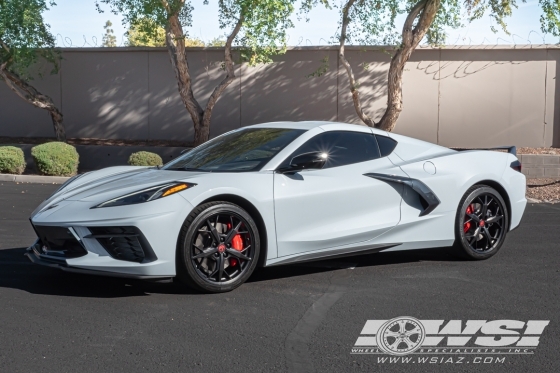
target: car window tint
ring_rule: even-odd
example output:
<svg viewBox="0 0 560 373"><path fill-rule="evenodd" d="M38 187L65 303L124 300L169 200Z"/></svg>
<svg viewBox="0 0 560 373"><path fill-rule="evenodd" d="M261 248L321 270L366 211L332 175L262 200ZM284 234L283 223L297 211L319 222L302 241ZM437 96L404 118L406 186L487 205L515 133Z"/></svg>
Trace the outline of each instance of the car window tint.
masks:
<svg viewBox="0 0 560 373"><path fill-rule="evenodd" d="M398 142L386 136L375 135L376 138L378 143L381 156L382 157L384 157L392 153Z"/></svg>
<svg viewBox="0 0 560 373"><path fill-rule="evenodd" d="M304 153L320 151L328 154L328 160L323 168L327 168L341 166L375 159L380 157L379 150L373 135L359 132L343 131L329 131L318 135L309 140L290 156L286 163L289 163L293 157Z"/></svg>
<svg viewBox="0 0 560 373"><path fill-rule="evenodd" d="M237 172L258 171L286 146L306 130L282 128L247 128L231 132L213 139L194 149L165 165L162 169L171 170L197 171L208 172Z"/></svg>

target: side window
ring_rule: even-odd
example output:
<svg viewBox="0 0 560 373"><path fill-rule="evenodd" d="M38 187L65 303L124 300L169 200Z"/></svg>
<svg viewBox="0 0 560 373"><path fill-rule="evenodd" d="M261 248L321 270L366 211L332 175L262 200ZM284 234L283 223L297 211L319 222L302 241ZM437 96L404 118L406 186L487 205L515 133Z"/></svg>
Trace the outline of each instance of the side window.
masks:
<svg viewBox="0 0 560 373"><path fill-rule="evenodd" d="M381 157L384 157L392 153L397 144L398 143L394 140L386 136L383 136L375 135L377 142L379 146Z"/></svg>
<svg viewBox="0 0 560 373"><path fill-rule="evenodd" d="M380 157L379 150L373 134L347 131L328 131L320 134L310 139L289 157L285 162L287 166L293 157L305 153L320 151L328 154L328 161L323 168L330 168L372 160Z"/></svg>

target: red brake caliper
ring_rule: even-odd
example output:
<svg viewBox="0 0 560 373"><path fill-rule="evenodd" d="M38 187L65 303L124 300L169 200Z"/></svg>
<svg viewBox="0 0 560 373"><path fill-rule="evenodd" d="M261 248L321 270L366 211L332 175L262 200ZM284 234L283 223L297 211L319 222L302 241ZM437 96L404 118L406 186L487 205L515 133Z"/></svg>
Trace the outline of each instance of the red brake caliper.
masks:
<svg viewBox="0 0 560 373"><path fill-rule="evenodd" d="M238 251L242 251L243 249L243 241L240 235L238 234L233 237L231 244L232 248ZM233 266L237 265L238 261L236 258L230 258L230 264ZM230 224L228 222L228 228L231 228Z"/></svg>
<svg viewBox="0 0 560 373"><path fill-rule="evenodd" d="M464 232L467 233L471 227L471 222L465 222L464 225ZM466 214L472 214L473 212L473 210L472 205L469 205L466 210Z"/></svg>

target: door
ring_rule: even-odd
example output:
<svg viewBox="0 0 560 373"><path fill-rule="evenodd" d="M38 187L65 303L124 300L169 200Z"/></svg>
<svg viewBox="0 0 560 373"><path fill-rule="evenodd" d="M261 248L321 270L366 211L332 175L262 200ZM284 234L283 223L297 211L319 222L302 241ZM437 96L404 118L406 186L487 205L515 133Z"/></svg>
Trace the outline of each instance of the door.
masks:
<svg viewBox="0 0 560 373"><path fill-rule="evenodd" d="M328 161L321 170L305 170L291 174L274 173L274 196L278 251L279 257L357 243L370 240L376 237L397 225L400 219L400 207L402 186L391 184L365 176L369 172L385 173L389 170L395 170L393 164L385 157L380 157L379 149L373 133L342 131L329 131L317 135L303 145L287 159L281 167L287 166L292 158L300 154L316 151L328 153Z"/></svg>

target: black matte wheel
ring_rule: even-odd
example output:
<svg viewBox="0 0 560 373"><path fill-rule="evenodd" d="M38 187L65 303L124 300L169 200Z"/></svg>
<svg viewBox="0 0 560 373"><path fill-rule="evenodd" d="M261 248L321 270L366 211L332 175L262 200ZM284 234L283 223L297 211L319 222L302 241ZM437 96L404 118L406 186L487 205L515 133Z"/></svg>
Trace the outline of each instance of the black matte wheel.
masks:
<svg viewBox="0 0 560 373"><path fill-rule="evenodd" d="M260 242L259 234L256 224L249 214L239 206L226 202L212 202L196 207L185 221L179 238L177 254L177 275L181 281L194 288L201 291L215 293L231 291L246 281L255 269L258 261Z"/></svg>
<svg viewBox="0 0 560 373"><path fill-rule="evenodd" d="M459 255L464 258L474 260L481 260L486 259L496 254L501 247L505 239L509 224L507 207L501 195L494 189L488 186L480 185L475 185L469 189L461 200L456 216L455 231L456 238L454 247Z"/></svg>

